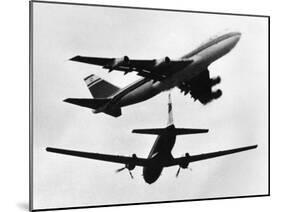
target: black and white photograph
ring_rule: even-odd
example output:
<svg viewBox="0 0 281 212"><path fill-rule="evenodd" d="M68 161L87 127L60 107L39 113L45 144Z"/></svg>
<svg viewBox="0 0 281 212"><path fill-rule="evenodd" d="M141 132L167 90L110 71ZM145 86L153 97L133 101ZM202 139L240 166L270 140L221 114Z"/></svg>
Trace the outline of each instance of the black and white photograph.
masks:
<svg viewBox="0 0 281 212"><path fill-rule="evenodd" d="M269 17L262 15L252 15L161 9L30 1L30 109L30 125L31 129L30 144L30 210L44 210L186 201L247 197L269 196Z"/></svg>

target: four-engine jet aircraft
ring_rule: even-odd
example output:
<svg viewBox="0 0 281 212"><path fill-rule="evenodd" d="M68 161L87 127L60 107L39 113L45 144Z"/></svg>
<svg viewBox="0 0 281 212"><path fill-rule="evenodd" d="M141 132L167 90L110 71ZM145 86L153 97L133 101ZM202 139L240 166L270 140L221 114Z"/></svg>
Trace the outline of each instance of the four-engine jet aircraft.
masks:
<svg viewBox="0 0 281 212"><path fill-rule="evenodd" d="M86 82L94 99L76 98L69 98L63 101L84 107L91 108L94 113L103 112L112 116L117 117L121 115L121 107L141 102L153 97L161 92L172 88L177 87L185 94L189 93L194 100L199 100L202 104L206 104L215 99L219 98L222 94L221 90L212 91L212 87L221 81L220 77L210 78L208 67L214 61L228 53L236 45L240 38L241 33L237 32L231 32L214 38L187 54L178 59L171 59L167 57L161 59L143 60L137 60L131 59L127 56L120 58L105 58L95 57L75 56L69 60L97 65L109 70L109 72L114 70L121 71L125 74L133 71L143 78L122 89L93 75L91 75L85 79Z"/></svg>
<svg viewBox="0 0 281 212"><path fill-rule="evenodd" d="M159 177L164 167L179 166L176 176L179 174L180 168L188 168L189 163L203 160L221 156L235 153L252 149L258 147L256 145L233 149L221 151L202 154L196 155L189 155L187 152L184 157L174 158L171 153L172 150L175 143L176 137L178 135L204 133L208 132L208 129L200 129L180 128L176 128L173 122L172 106L169 94L168 115L168 124L166 128L142 129L136 129L132 131L133 133L148 134L158 135L158 136L147 158L140 158L133 154L132 157L112 155L95 153L75 151L71 150L52 148L49 147L45 149L50 152L63 154L80 157L99 160L110 162L125 164L125 167L117 170L117 172L128 169L132 179L133 177L130 171L134 169L137 165L143 167L143 176L146 183L150 184L156 181Z"/></svg>

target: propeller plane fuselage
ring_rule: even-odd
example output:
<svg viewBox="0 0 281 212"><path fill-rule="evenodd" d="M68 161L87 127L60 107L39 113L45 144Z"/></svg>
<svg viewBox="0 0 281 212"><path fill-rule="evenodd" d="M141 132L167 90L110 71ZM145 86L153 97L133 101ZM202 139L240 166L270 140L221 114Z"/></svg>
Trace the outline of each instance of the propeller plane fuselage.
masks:
<svg viewBox="0 0 281 212"><path fill-rule="evenodd" d="M174 125L170 125L170 126L166 128L168 132L163 134L164 135L158 135L154 144L149 154L148 159L154 160L156 162L151 164L154 164L152 165L143 167L143 175L145 182L149 183L150 184L154 182L158 179L161 174L162 171L165 166L163 165L169 160L173 160L173 157L171 152L175 144L176 139L176 135L172 133L172 132L175 127Z"/></svg>

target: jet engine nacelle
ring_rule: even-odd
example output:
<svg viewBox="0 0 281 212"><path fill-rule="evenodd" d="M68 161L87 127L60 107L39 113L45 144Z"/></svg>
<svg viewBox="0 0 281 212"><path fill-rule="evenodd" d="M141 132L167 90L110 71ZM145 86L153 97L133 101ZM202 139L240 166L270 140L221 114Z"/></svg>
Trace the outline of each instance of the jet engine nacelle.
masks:
<svg viewBox="0 0 281 212"><path fill-rule="evenodd" d="M136 165L132 163L129 163L125 165L126 168L131 171L132 170L136 167ZM134 154L133 153L132 158L137 158L136 154Z"/></svg>
<svg viewBox="0 0 281 212"><path fill-rule="evenodd" d="M215 99L219 99L217 98L221 97L222 93L223 92L219 89L214 92L212 92L212 98Z"/></svg>
<svg viewBox="0 0 281 212"><path fill-rule="evenodd" d="M114 59L114 61L112 65L111 66L112 69L114 69L114 68L119 66L122 65L127 64L125 65L129 64L130 60L128 56L124 56L124 57Z"/></svg>
<svg viewBox="0 0 281 212"><path fill-rule="evenodd" d="M189 153L187 153L185 154L186 160L185 161L179 164L180 168L184 168L182 169L188 168L189 162L189 157L190 157Z"/></svg>
<svg viewBox="0 0 281 212"><path fill-rule="evenodd" d="M155 67L157 67L165 64L169 64L171 61L169 57L167 56L163 58L155 61Z"/></svg>
<svg viewBox="0 0 281 212"><path fill-rule="evenodd" d="M212 78L210 84L211 82L211 86L213 86L221 82L221 78L219 76L215 78Z"/></svg>

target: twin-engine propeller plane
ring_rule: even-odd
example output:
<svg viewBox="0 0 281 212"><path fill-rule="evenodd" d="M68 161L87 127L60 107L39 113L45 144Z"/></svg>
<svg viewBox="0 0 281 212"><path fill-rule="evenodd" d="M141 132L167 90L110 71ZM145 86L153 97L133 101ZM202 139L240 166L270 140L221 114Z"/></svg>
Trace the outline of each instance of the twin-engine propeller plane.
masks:
<svg viewBox="0 0 281 212"><path fill-rule="evenodd" d="M102 66L110 72L114 70L124 72L124 74L131 72L135 72L143 78L122 89L96 76L91 75L84 79L94 99L76 98L68 98L63 101L84 107L91 108L94 113L104 112L109 115L116 117L121 116L121 107L130 105L147 100L163 91L178 87L185 95L189 93L194 100L199 100L202 104L206 104L219 97L223 94L221 90L212 91L212 87L221 81L220 77L210 78L208 67L211 63L228 53L236 45L240 38L241 33L237 32L231 32L214 38L187 54L178 59L171 59L167 57L161 59L143 60L137 60L131 59L127 56L120 58L105 58L95 57L75 56L69 60Z"/></svg>
<svg viewBox="0 0 281 212"><path fill-rule="evenodd" d="M110 162L123 164L126 165L115 172L119 172L128 168L131 178L133 178L131 171L137 166L143 167L143 177L146 183L151 184L157 180L162 172L163 168L173 166L180 166L175 176L178 176L181 168L188 168L189 163L226 155L248 150L258 147L256 145L233 149L202 154L196 155L189 155L187 152L184 157L174 158L171 153L176 140L176 136L180 135L202 133L207 133L209 129L176 128L173 122L172 105L171 100L169 94L168 115L168 124L166 128L142 129L136 129L131 132L135 133L146 134L158 135L158 136L147 158L142 158L138 157L134 154L130 157L96 153L84 152L70 150L47 147L46 150L50 152L74 156Z"/></svg>

